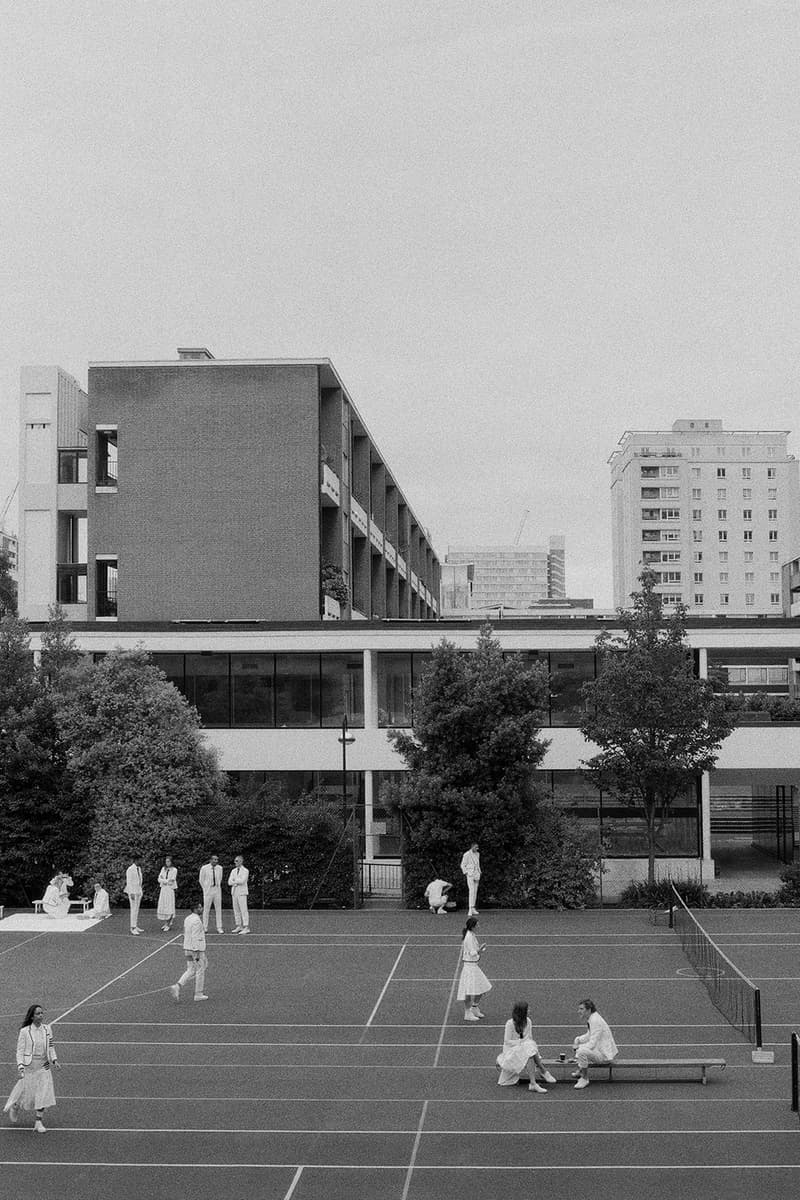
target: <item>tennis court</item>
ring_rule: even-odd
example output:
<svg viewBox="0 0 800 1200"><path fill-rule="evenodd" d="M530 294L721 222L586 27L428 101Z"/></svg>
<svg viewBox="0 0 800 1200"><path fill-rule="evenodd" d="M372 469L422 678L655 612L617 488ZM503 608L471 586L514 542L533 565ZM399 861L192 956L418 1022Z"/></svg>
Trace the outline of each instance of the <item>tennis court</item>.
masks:
<svg viewBox="0 0 800 1200"><path fill-rule="evenodd" d="M290 1200L456 1198L516 1200L542 1189L559 1200L580 1191L602 1196L746 1197L757 1191L776 1200L796 1196L800 1177L800 1123L790 1109L789 1035L798 1022L800 914L789 910L705 911L702 922L734 962L762 988L765 1046L776 1050L774 1065L752 1064L750 1045L716 1011L671 930L651 925L646 912L605 910L582 913L484 912L478 930L487 947L482 963L495 986L483 1004L486 1020L466 1025L455 996L462 919L419 912L255 912L250 938L209 934L208 1003L174 1003L166 989L182 971L181 938L159 932L153 913L142 913L146 936L131 939L123 911L82 934L0 932L0 1055L8 1094L15 1079L13 1056L18 1023L29 1002L40 1001L55 1029L62 1069L55 1077L58 1105L46 1118L46 1136L4 1122L0 1134L3 1191L14 1200L130 1195L154 1198L260 1197ZM587 1090L575 1093L567 1076L541 1097L524 1087L498 1088L494 1062L511 1005L519 997L530 1002L535 1035L546 1058L568 1050L578 1032L577 1002L591 995L613 1029L623 1057L725 1057L727 1069L711 1073L706 1088L694 1076L621 1075L610 1084L597 1074Z"/></svg>

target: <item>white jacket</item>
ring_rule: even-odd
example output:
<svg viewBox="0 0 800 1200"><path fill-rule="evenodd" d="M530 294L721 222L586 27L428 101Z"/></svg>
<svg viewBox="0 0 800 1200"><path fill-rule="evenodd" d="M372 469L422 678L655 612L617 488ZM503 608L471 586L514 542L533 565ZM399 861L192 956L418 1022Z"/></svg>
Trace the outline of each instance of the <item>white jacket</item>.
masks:
<svg viewBox="0 0 800 1200"><path fill-rule="evenodd" d="M223 868L219 863L212 867L210 863L206 863L201 868L199 874L199 883L203 891L208 891L215 887L221 887L223 876Z"/></svg>
<svg viewBox="0 0 800 1200"><path fill-rule="evenodd" d="M184 934L183 945L184 951L195 952L204 952L206 948L206 937L202 920L198 914L192 912L184 919Z"/></svg>
<svg viewBox="0 0 800 1200"><path fill-rule="evenodd" d="M618 1049L609 1026L598 1012L591 1013L587 1022L587 1032L575 1039L574 1046L582 1045L585 1049L594 1053L609 1061L617 1055Z"/></svg>
<svg viewBox="0 0 800 1200"><path fill-rule="evenodd" d="M34 1036L32 1032L33 1026L23 1026L19 1031L16 1054L16 1059L18 1066L29 1066L33 1060L34 1052ZM49 1062L57 1062L57 1057L53 1043L52 1027L44 1022L40 1028L44 1031L45 1039L46 1055Z"/></svg>
<svg viewBox="0 0 800 1200"><path fill-rule="evenodd" d="M133 863L127 868L126 875L126 883L124 891L127 895L142 895L142 874L141 869L137 864Z"/></svg>
<svg viewBox="0 0 800 1200"><path fill-rule="evenodd" d="M229 874L228 883L232 894L245 895L249 894L248 882L249 876L249 870L243 866L241 867L234 867Z"/></svg>

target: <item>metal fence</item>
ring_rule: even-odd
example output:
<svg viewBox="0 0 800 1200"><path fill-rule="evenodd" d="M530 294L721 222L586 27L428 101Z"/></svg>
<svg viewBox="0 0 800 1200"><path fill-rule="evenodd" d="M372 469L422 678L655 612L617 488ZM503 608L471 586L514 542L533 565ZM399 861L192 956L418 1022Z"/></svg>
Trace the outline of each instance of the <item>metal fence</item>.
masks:
<svg viewBox="0 0 800 1200"><path fill-rule="evenodd" d="M371 896L401 898L402 894L402 865L397 863L361 862L361 873L362 895L367 898Z"/></svg>

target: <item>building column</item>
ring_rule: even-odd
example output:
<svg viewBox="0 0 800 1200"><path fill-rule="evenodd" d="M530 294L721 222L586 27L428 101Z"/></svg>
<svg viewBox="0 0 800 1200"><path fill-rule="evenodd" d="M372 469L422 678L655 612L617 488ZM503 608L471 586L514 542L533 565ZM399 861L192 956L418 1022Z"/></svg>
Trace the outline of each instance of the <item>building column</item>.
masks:
<svg viewBox="0 0 800 1200"><path fill-rule="evenodd" d="M378 699L377 676L377 652L366 648L363 652L364 707L364 728L378 728Z"/></svg>
<svg viewBox="0 0 800 1200"><path fill-rule="evenodd" d="M703 861L705 875L705 865L709 864L709 869L713 869L713 862L711 858L711 822L710 799L710 772L704 771L701 778L701 857Z"/></svg>
<svg viewBox="0 0 800 1200"><path fill-rule="evenodd" d="M707 648L702 647L698 649L699 669L699 677L702 679L708 679L708 653Z"/></svg>
<svg viewBox="0 0 800 1200"><path fill-rule="evenodd" d="M364 775L364 820L365 842L365 861L373 862L375 858L374 848L373 821L373 774L372 770L365 770Z"/></svg>

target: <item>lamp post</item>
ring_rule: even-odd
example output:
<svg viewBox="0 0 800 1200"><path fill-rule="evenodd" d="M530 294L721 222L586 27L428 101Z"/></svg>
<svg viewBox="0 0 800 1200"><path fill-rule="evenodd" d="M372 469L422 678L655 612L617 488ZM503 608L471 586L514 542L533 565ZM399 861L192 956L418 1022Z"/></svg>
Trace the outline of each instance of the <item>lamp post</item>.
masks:
<svg viewBox="0 0 800 1200"><path fill-rule="evenodd" d="M359 908L360 882L359 845L356 803L356 798L354 794L352 805L352 871L353 905L354 910ZM347 746L353 744L355 740L354 736L349 733L346 715L343 715L341 734L338 740L342 747L342 800L343 820L347 815Z"/></svg>

